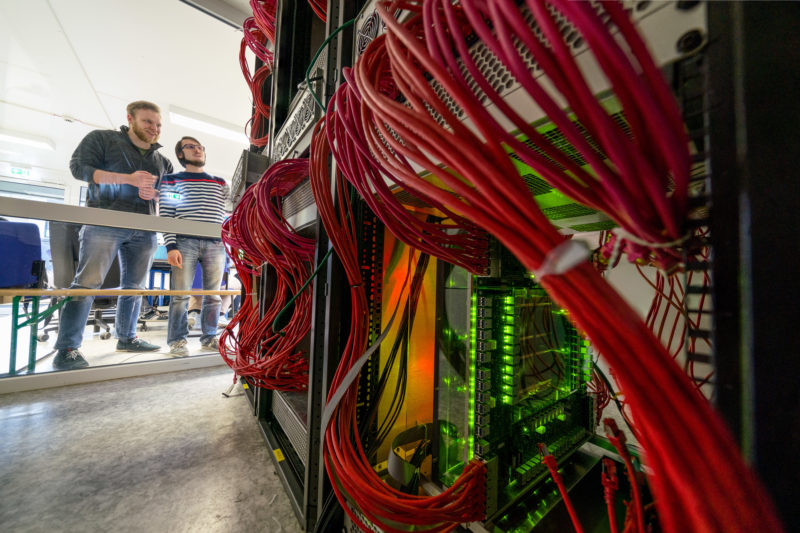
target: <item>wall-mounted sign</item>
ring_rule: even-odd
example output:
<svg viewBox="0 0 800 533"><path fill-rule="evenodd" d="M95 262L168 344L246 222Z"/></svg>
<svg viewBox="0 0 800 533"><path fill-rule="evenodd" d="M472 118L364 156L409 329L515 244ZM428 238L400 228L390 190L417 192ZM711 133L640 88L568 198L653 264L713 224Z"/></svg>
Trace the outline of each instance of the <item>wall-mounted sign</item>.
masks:
<svg viewBox="0 0 800 533"><path fill-rule="evenodd" d="M30 169L28 168L19 167L11 166L10 171L11 176L20 177L30 177Z"/></svg>

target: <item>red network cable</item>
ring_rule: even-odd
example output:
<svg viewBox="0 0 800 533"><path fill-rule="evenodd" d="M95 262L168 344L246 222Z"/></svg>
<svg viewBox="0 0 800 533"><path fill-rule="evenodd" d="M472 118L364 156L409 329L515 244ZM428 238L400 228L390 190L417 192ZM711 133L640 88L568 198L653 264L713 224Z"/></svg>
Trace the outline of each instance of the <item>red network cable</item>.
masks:
<svg viewBox="0 0 800 533"><path fill-rule="evenodd" d="M277 0L251 0L250 5L253 11L253 16L246 19L243 24L243 31L244 35L240 48L239 60L242 71L251 94L254 107L254 114L248 122L250 129L250 142L255 146L265 146L268 142L268 134L257 136L259 132L267 132L270 113L269 102L263 102L263 92L265 83L269 82L275 57L273 52L276 29L276 18ZM264 64L252 75L246 57L246 49L250 49Z"/></svg>
<svg viewBox="0 0 800 533"><path fill-rule="evenodd" d="M277 0L250 0L250 4L255 22L258 27L263 33L270 43L274 45L276 30L276 20Z"/></svg>
<svg viewBox="0 0 800 533"><path fill-rule="evenodd" d="M549 452L544 442L538 444L542 457L542 461L546 466L561 495L566 508L574 527L576 533L583 533L583 529L563 481L562 477L558 471L558 467L555 458Z"/></svg>
<svg viewBox="0 0 800 533"><path fill-rule="evenodd" d="M633 504L634 518L637 533L646 533L644 525L644 509L639 484L634 471L631 457L625 445L626 441L625 435L617 426L613 419L607 418L604 421L604 425L608 439L615 448L625 464L626 469L633 496Z"/></svg>
<svg viewBox="0 0 800 533"><path fill-rule="evenodd" d="M372 155L405 188L421 192L491 232L534 273L564 240L542 214L510 160L502 143L509 141L472 92L457 81L459 76L424 47L437 44L423 39L427 27L453 37L456 49L463 36L456 34L462 23L445 25L442 17L459 18L448 1L400 25L389 15L400 3L382 4L378 8L388 32L374 40L353 68L353 82L362 98L359 114ZM724 424L677 366L645 324L587 262L567 270L540 273L539 279L556 302L565 309L614 368L639 426L653 476L651 480L666 531L710 530L719 531L782 530L767 494L744 463ZM626 40L627 52L607 32L591 4L558 0L547 2L527 1L553 51L540 52L553 60L546 70L590 131L594 132L613 166L599 163L592 178L577 185L587 187L586 196L614 206L608 212L637 239L648 243L654 261L668 266L676 252L667 244L680 242L682 235L688 153L679 115L643 44L620 6L614 2L600 3ZM551 10L557 9L579 28L613 86L635 133L636 145L618 131L598 105L557 36ZM513 0L461 3L467 13L481 13L492 21L496 40L508 49L511 29L521 18ZM428 79L433 78L471 121L472 129L466 127L432 89ZM381 92L390 76L406 103ZM569 139L590 160L585 140ZM420 168L438 179L436 185L419 177ZM536 85L519 80L529 92L536 93ZM646 140L647 130L664 133ZM440 46L440 54L452 53L450 47ZM551 112L558 124L560 108ZM530 47L523 32L516 35ZM472 25L485 25L483 17Z"/></svg>
<svg viewBox="0 0 800 533"><path fill-rule="evenodd" d="M321 21L326 22L327 9L327 2L323 0L307 0L312 9Z"/></svg>
<svg viewBox="0 0 800 533"><path fill-rule="evenodd" d="M364 531L368 530L362 515L386 532L401 532L397 524L410 524L424 526L420 531L450 531L460 523L481 519L484 511L484 466L479 462L471 461L461 476L442 494L427 497L408 494L391 488L375 472L363 449L356 420L357 379L346 391L325 430L324 451L325 465L332 487L344 510ZM321 219L347 275L351 296L351 329L329 391L328 402L332 401L348 373L366 349L369 322L367 300L357 253L356 232L346 182L338 171L335 182L336 203L331 190L329 163L330 151L326 129L332 125L324 118L314 129L311 147L311 185ZM351 505L357 508L360 514L353 511Z"/></svg>
<svg viewBox="0 0 800 533"><path fill-rule="evenodd" d="M439 220L431 221L426 217L410 211L397 198L391 188L394 177L371 157L365 133L361 127L358 112L362 100L349 82L338 87L328 107L326 133L338 168L366 202L372 211L401 241L422 251L462 267L475 274L484 273L488 267L488 235L467 219L454 213L437 200L418 190L409 190L410 195L418 205L429 205ZM382 88L391 92L393 85L387 84ZM345 70L346 79L349 73Z"/></svg>
<svg viewBox="0 0 800 533"><path fill-rule="evenodd" d="M604 499L606 503L610 527L610 533L618 533L618 526L616 517L615 502L615 498L618 487L618 478L616 472L616 465L609 457L602 457L602 464L601 482L603 486Z"/></svg>
<svg viewBox="0 0 800 533"><path fill-rule="evenodd" d="M255 385L265 388L283 390L302 390L307 388L308 363L305 355L297 347L310 329L311 293L300 289L311 272L310 265L314 251L314 240L302 237L287 223L281 212L280 199L300 183L308 174L308 161L302 159L281 161L271 166L259 182L247 189L232 215L223 225L222 236L229 253L242 277L246 300L221 337L221 352L225 361L238 375L251 378ZM260 317L257 303L252 299L253 289L250 275L261 276L264 264L270 266L269 277L275 280L275 291ZM274 329L275 322L282 310L293 301L293 309L286 325L279 330ZM232 333L238 324L238 335Z"/></svg>

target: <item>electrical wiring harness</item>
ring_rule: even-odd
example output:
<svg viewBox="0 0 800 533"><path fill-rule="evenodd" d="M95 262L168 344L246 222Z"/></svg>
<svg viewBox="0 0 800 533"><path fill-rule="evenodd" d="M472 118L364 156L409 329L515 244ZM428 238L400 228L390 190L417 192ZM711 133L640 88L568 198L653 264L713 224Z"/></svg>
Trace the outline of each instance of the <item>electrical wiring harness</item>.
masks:
<svg viewBox="0 0 800 533"><path fill-rule="evenodd" d="M298 235L281 214L280 199L308 176L308 159L282 160L272 165L256 184L247 189L230 218L223 224L222 239L241 276L246 296L241 308L220 337L221 354L226 363L239 375L250 379L253 384L263 388L281 390L303 390L307 388L308 361L297 346L310 330L311 312L311 293L301 289L310 274L314 251L314 240ZM274 292L263 315L259 318L259 307L253 299L252 275L261 276L263 264L268 265L275 281ZM282 327L276 327L283 309L293 304L288 322ZM238 324L238 335L233 332Z"/></svg>
<svg viewBox="0 0 800 533"><path fill-rule="evenodd" d="M679 263L685 235L689 153L681 116L642 40L618 2L525 1L539 31L531 30L514 0L433 0L425 2L380 2L378 10L387 30L370 44L347 76L349 91L336 105L336 119L360 132L347 131L369 148L358 155L371 163L359 163L358 171L375 172L371 166L394 184L429 201L456 219L468 220L493 234L529 269L608 361L625 393L645 449L660 518L665 531L778 531L783 530L766 492L743 461L725 425L640 318L587 261L565 260L564 252L575 251L545 218L508 156L505 144L556 188L585 205L603 211L620 225L620 246L630 258L642 258L669 271ZM533 130L492 90L469 55L465 32L470 26L586 159L588 167L576 167ZM375 485L372 470L362 459L331 479L344 507L343 489L367 517L390 531L398 530L386 523L387 509L395 510L394 521L410 524L428 524L435 517L418 513L409 505L396 505L384 485ZM623 107L634 135L627 137L598 104L563 41L554 14L570 21L580 32ZM465 70L512 123L548 155L547 159L518 141L487 112L465 78ZM352 430L352 395L336 408L345 411L330 424L340 432L326 437L326 463L330 469ZM531 49L552 88L545 88L521 62L518 46ZM430 85L434 79L472 124L468 128ZM368 202L376 191L363 188L354 172L342 171ZM579 132L557 101L565 100L587 132ZM401 25L390 14L400 7L416 13ZM620 35L612 38L597 11L607 15ZM432 245L431 254L440 257L450 253L447 246ZM437 522L462 519L451 512L435 515ZM313 142L320 149L320 128ZM346 356L336 375L349 365ZM587 138L606 155L600 157ZM350 358L361 352L353 346Z"/></svg>

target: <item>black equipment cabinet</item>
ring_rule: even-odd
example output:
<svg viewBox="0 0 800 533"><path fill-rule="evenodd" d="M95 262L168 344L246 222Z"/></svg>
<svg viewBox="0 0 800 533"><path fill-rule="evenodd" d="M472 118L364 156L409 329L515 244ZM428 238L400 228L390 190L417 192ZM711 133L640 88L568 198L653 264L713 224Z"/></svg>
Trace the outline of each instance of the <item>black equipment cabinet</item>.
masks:
<svg viewBox="0 0 800 533"><path fill-rule="evenodd" d="M789 2L709 2L709 117L711 180L715 337L718 380L717 405L739 441L745 459L755 468L774 500L789 531L800 529L800 511L794 501L798 471L790 465L800 452L800 403L797 383L800 337L795 333L800 316L798 304L798 278L792 265L797 258L797 232L800 227L800 188L796 184L798 148L800 144L800 87L797 83L797 69L800 64L800 36L795 29L800 22L800 4Z"/></svg>

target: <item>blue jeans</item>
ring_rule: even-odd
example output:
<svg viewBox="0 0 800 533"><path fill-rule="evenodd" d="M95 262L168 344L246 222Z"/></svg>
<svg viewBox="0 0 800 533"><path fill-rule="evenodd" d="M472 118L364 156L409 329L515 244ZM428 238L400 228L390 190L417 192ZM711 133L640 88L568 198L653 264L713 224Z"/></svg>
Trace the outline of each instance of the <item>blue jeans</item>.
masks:
<svg viewBox="0 0 800 533"><path fill-rule="evenodd" d="M80 245L78 270L69 288L97 289L101 286L110 268L115 256L119 255L120 267L120 281L122 289L146 289L146 280L157 246L156 233L131 229L115 228L84 225L80 231ZM74 297L63 307L60 317L58 337L54 347L58 349L70 349L80 347L94 296ZM117 300L115 323L115 333L120 340L129 340L135 337L136 325L141 304L141 296L119 296Z"/></svg>
<svg viewBox="0 0 800 533"><path fill-rule="evenodd" d="M197 264L200 263L202 272L202 290L219 290L224 269L225 249L221 241L177 236L177 246L182 256L182 268L171 267L170 288L174 290L188 290L192 288ZM168 344L187 338L188 334L187 309L189 296L171 296L168 323ZM203 296L201 316L202 329L201 342L216 336L221 302L221 296Z"/></svg>

